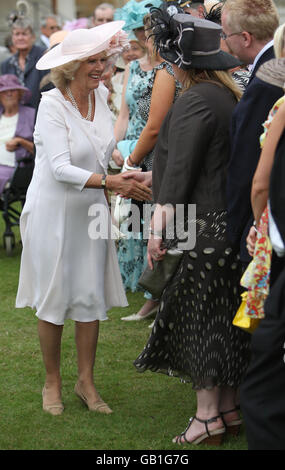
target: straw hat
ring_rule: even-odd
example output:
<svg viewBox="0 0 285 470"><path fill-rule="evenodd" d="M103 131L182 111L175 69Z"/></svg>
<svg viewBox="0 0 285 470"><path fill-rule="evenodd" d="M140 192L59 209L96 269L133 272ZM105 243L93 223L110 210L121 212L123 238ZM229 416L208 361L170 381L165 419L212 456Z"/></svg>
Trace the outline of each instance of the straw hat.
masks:
<svg viewBox="0 0 285 470"><path fill-rule="evenodd" d="M75 60L83 59L99 53L106 50L108 55L122 51L128 44L127 35L122 30L125 21L115 21L103 24L90 29L77 29L68 33L61 43L51 49L39 59L35 67L40 70L46 70L54 68Z"/></svg>

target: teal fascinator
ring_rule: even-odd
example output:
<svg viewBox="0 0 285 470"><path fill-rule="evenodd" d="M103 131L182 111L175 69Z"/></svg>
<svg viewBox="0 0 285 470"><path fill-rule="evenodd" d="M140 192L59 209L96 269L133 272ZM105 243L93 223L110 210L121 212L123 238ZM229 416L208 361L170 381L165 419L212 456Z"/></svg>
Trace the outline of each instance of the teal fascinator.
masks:
<svg viewBox="0 0 285 470"><path fill-rule="evenodd" d="M122 20L126 22L123 28L126 31L131 31L135 29L140 28L144 26L143 21L144 16L149 13L151 7L158 7L162 4L162 0L146 0L138 1L134 0L130 0L121 8L116 8L114 16L114 20Z"/></svg>

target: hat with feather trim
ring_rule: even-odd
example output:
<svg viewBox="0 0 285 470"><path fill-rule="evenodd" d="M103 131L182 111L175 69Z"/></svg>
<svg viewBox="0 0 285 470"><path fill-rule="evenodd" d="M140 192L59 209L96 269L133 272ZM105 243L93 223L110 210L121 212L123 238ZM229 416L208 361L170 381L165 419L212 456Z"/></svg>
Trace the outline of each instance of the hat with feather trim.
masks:
<svg viewBox="0 0 285 470"><path fill-rule="evenodd" d="M125 22L124 29L126 31L131 31L140 28L144 26L143 20L145 16L149 13L150 7L158 7L162 4L162 0L146 0L138 1L134 0L130 0L121 8L116 8L114 15L114 20L121 20Z"/></svg>
<svg viewBox="0 0 285 470"><path fill-rule="evenodd" d="M222 30L221 26L213 22L186 14L179 13L171 15L163 9L157 8L151 8L151 27L154 43L161 57L167 61L185 70L189 69L216 70L226 70L234 68L242 64L236 58L220 49L221 32Z"/></svg>
<svg viewBox="0 0 285 470"><path fill-rule="evenodd" d="M266 62L261 65L256 73L256 76L263 81L272 85L285 89L285 58L275 58Z"/></svg>
<svg viewBox="0 0 285 470"><path fill-rule="evenodd" d="M76 29L68 33L64 39L58 44L53 47L38 60L36 67L39 70L45 70L54 68L76 60L82 60L99 53L105 51L108 56L122 52L125 47L128 47L129 43L126 32L122 30L125 21L113 21L88 29Z"/></svg>

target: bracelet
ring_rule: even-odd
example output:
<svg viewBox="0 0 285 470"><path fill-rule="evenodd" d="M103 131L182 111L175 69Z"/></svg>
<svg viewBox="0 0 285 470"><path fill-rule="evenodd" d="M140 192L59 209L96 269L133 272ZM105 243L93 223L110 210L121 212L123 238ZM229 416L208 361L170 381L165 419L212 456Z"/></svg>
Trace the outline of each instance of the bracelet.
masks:
<svg viewBox="0 0 285 470"><path fill-rule="evenodd" d="M124 162L123 168L126 170L140 170L140 167L137 167L128 165L128 157Z"/></svg>
<svg viewBox="0 0 285 470"><path fill-rule="evenodd" d="M258 232L257 227L256 221L254 220L253 222L253 226L256 232Z"/></svg>
<svg viewBox="0 0 285 470"><path fill-rule="evenodd" d="M130 162L133 166L137 167L137 165L132 159L130 154L128 157L128 158Z"/></svg>
<svg viewBox="0 0 285 470"><path fill-rule="evenodd" d="M101 181L101 187L102 189L106 189L106 179L107 175L103 175Z"/></svg>

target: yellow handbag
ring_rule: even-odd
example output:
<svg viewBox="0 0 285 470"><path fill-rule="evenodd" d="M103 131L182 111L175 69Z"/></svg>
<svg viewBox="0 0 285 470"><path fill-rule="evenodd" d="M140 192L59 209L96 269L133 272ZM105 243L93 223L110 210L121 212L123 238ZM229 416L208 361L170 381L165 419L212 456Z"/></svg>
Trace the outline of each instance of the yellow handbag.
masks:
<svg viewBox="0 0 285 470"><path fill-rule="evenodd" d="M249 333L253 333L259 324L260 320L259 318L250 317L245 313L248 293L247 291L246 291L241 294L242 300L242 302L234 318L232 324L240 328Z"/></svg>

